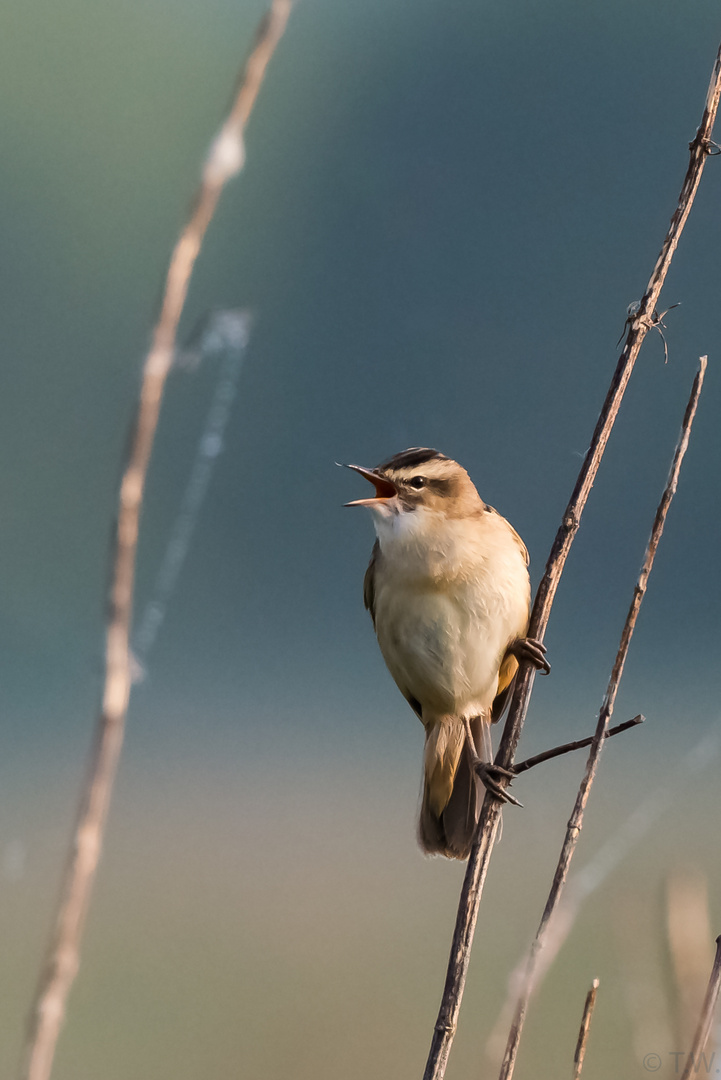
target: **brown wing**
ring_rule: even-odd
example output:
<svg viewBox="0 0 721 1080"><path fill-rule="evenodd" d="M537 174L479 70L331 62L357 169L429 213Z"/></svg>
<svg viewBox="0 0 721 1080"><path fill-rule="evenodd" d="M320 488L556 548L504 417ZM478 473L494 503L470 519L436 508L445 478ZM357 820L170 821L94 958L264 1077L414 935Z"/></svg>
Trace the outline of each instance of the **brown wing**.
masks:
<svg viewBox="0 0 721 1080"><path fill-rule="evenodd" d="M376 540L373 547L369 564L364 577L363 591L364 605L370 614L375 628L375 577L376 567L380 552L380 546L378 540Z"/></svg>
<svg viewBox="0 0 721 1080"><path fill-rule="evenodd" d="M492 723L498 722L503 714L509 702L518 668L518 660L510 653L506 653L500 668L497 694L493 702L491 716Z"/></svg>

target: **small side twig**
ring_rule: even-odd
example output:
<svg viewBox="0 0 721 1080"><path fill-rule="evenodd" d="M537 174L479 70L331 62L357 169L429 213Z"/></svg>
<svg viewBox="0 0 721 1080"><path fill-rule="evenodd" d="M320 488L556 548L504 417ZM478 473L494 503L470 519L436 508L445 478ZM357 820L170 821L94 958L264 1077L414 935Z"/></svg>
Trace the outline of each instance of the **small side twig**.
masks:
<svg viewBox="0 0 721 1080"><path fill-rule="evenodd" d="M716 954L701 1013L691 1049L683 1072L680 1080L690 1080L692 1075L698 1072L698 1065L699 1059L705 1048L710 1033L717 1001L721 987L721 934L716 940Z"/></svg>
<svg viewBox="0 0 721 1080"><path fill-rule="evenodd" d="M528 635L543 640L557 588L571 547L642 344L648 331L671 262L695 198L707 157L712 151L711 136L721 96L721 50L719 46L715 59L700 126L690 146L690 156L679 199L634 322L629 327L626 340L573 491L554 541L533 606ZM461 891L442 998L422 1080L443 1080L457 1025L483 888L499 824L501 804L486 794ZM528 664L522 664L517 676L513 696L496 760L500 766L510 770L521 734L534 681L534 672Z"/></svg>
<svg viewBox="0 0 721 1080"><path fill-rule="evenodd" d="M648 320L648 329L656 329L660 336L664 347L664 363L667 364L669 359L667 342L663 332L667 327L663 320L670 310L680 306L680 302L671 305L661 313L654 311ZM617 343L617 347L626 335L629 328L637 317L640 305L639 301L635 301L627 308L627 317L624 329Z"/></svg>
<svg viewBox="0 0 721 1080"><path fill-rule="evenodd" d="M599 978L594 979L586 997L583 1014L574 1056L574 1063L573 1080L579 1080L583 1066L591 1020L596 1001L597 992L599 985Z"/></svg>
<svg viewBox="0 0 721 1080"><path fill-rule="evenodd" d="M210 147L190 215L171 256L160 313L143 369L140 394L120 489L116 531L111 559L110 607L107 628L103 695L88 774L81 801L72 849L65 872L56 922L32 1010L21 1076L26 1080L48 1080L70 989L78 970L80 943L100 854L112 790L123 741L131 678L129 643L139 521L146 478L166 380L173 361L177 331L196 259L225 184L242 169L244 162L243 135L269 61L285 29L293 0L275 0L262 23L227 117Z"/></svg>
<svg viewBox="0 0 721 1080"><path fill-rule="evenodd" d="M529 954L527 967L519 995L498 1080L508 1080L512 1077L528 1004L533 987L537 959L544 946L550 921L558 906L583 823L584 813L595 777L608 723L613 711L629 648L671 502L676 492L681 465L687 448L707 365L707 357L700 357L700 366L693 383L668 479L654 519L642 566L622 632L620 642L602 706L583 777L569 822L548 898Z"/></svg>
<svg viewBox="0 0 721 1080"><path fill-rule="evenodd" d="M565 743L523 760L512 767L514 774L518 775L544 762L554 758L586 747L592 744L594 736L590 736L583 739ZM641 713L633 718L606 731L603 737L607 739L631 729L645 722L645 718Z"/></svg>

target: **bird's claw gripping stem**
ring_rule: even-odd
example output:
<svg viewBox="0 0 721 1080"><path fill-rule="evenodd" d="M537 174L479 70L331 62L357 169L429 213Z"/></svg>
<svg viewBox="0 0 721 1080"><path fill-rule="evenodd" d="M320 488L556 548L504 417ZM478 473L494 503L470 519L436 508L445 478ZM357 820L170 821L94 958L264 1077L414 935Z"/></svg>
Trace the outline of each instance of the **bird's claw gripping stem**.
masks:
<svg viewBox="0 0 721 1080"><path fill-rule="evenodd" d="M486 763L479 760L474 764L475 772L486 788L501 802L507 802L522 808L522 804L499 783L497 777L505 778L509 780L513 779L515 774L509 770L492 763Z"/></svg>
<svg viewBox="0 0 721 1080"><path fill-rule="evenodd" d="M512 644L510 650L516 657L519 661L527 661L543 674L549 674L551 670L551 666L546 657L546 647L540 640L533 638L528 637L519 639Z"/></svg>

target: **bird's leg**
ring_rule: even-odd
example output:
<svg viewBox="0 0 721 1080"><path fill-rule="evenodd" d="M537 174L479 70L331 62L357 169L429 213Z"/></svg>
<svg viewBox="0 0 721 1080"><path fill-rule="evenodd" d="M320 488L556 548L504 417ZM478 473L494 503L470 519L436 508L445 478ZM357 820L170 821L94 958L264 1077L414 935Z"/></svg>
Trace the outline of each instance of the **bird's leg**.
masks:
<svg viewBox="0 0 721 1080"><path fill-rule="evenodd" d="M510 645L508 650L520 661L527 661L543 674L549 674L552 668L545 655L547 650L544 643L534 638L527 637L517 639Z"/></svg>
<svg viewBox="0 0 721 1080"><path fill-rule="evenodd" d="M464 716L463 721L466 734L467 751L470 757L473 770L487 789L501 802L509 802L517 806L522 807L521 803L513 796L498 782L498 778L513 779L516 774L494 763L483 761L477 753L469 719Z"/></svg>

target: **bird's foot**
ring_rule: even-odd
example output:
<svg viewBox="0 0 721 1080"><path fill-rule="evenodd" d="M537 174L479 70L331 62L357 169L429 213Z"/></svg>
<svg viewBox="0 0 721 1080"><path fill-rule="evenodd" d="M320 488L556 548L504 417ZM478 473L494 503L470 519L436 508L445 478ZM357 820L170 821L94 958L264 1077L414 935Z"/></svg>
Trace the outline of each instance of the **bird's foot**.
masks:
<svg viewBox="0 0 721 1080"><path fill-rule="evenodd" d="M523 806L510 792L499 783L499 778L504 778L510 781L516 775L511 771L493 763L487 763L479 760L475 763L474 768L476 773L483 784L499 801L511 803L519 807Z"/></svg>
<svg viewBox="0 0 721 1080"><path fill-rule="evenodd" d="M510 646L510 650L516 657L519 661L526 661L530 663L543 674L549 674L551 670L551 666L546 657L546 647L542 642L534 638L527 637L518 639Z"/></svg>

